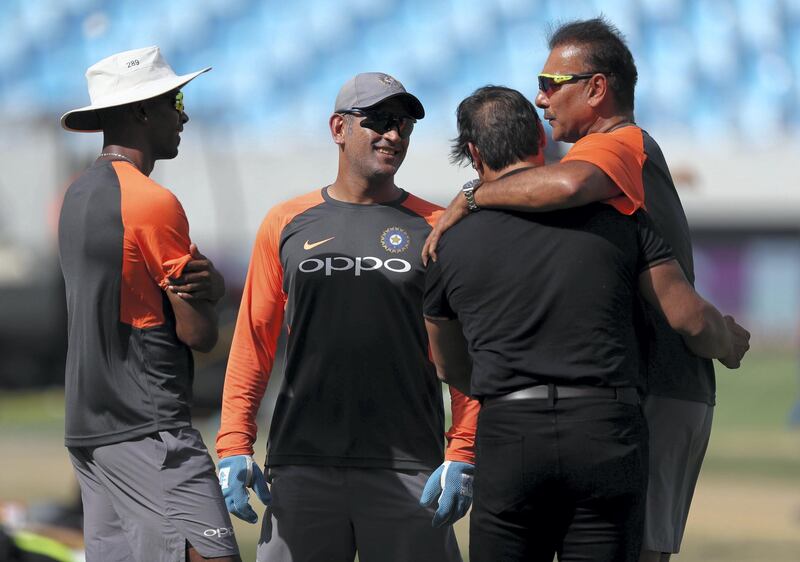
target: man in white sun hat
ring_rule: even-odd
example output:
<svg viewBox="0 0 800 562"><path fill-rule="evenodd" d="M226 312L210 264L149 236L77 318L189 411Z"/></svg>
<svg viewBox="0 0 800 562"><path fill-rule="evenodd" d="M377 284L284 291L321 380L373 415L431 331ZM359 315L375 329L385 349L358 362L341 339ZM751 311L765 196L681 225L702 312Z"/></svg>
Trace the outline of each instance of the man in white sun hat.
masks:
<svg viewBox="0 0 800 562"><path fill-rule="evenodd" d="M114 54L90 67L86 74L92 104L66 113L60 120L65 129L78 132L104 132L103 148L96 161L66 190L59 224L59 256L65 281L68 311L68 352L66 368L66 444L81 488L87 561L132 560L150 561L239 560L237 544L211 460L199 433L191 427L190 408L193 365L191 350L208 351L217 343L216 303L224 292L224 279L190 241L187 218L175 195L149 178L156 160L175 158L186 117L181 88L208 68L186 75L176 75L155 46Z"/></svg>

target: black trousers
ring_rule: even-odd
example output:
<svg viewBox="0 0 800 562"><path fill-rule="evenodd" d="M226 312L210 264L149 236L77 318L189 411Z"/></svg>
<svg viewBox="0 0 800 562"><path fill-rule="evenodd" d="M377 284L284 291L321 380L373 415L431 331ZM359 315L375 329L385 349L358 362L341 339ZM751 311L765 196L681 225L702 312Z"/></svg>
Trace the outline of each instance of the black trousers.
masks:
<svg viewBox="0 0 800 562"><path fill-rule="evenodd" d="M559 561L616 562L637 560L641 549L648 462L647 429L640 406L621 402L613 398L572 398L555 401L536 399L485 402L479 415L474 499L470 527L470 562L551 561L556 553Z"/></svg>

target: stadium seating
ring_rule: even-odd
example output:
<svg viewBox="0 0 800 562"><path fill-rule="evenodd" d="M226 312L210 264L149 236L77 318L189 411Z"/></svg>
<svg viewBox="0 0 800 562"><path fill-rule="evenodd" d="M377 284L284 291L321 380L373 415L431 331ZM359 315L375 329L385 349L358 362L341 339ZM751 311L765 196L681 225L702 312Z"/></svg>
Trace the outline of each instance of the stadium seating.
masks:
<svg viewBox="0 0 800 562"><path fill-rule="evenodd" d="M198 0L188 3L153 0L3 0L0 4L0 114L32 114L50 118L88 101L81 73L88 65L113 52L158 43L177 71L189 71L209 64L215 67L214 77L196 82L186 100L192 118L254 132L318 131L326 122L337 87L352 74L366 70L385 70L395 75L418 94L428 108L428 127L452 132L454 104L475 88L486 83L505 84L535 96L535 76L547 52L545 37L550 24L604 13L626 33L640 69L636 120L651 129L679 126L695 139L750 137L748 129L756 117L760 126L790 134L800 131L800 0L707 0L699 3L682 0L540 0L300 0L291 3L274 0Z"/></svg>

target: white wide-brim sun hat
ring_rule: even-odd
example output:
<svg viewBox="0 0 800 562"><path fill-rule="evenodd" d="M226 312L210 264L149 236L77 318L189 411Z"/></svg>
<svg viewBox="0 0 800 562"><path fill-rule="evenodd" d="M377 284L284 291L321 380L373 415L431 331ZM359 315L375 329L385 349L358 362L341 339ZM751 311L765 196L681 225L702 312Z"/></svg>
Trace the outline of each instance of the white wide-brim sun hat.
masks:
<svg viewBox="0 0 800 562"><path fill-rule="evenodd" d="M95 110L112 107L149 99L182 87L201 74L211 70L211 66L186 75L177 75L162 56L159 47L151 46L111 55L88 68L86 75L91 105L69 111L60 118L61 126L68 131L81 132L97 132L101 130L100 123Z"/></svg>

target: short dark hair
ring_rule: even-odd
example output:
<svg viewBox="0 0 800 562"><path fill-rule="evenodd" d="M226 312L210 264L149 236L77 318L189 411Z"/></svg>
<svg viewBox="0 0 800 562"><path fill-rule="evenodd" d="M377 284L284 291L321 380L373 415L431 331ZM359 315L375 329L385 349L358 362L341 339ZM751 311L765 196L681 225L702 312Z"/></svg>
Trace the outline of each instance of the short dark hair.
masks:
<svg viewBox="0 0 800 562"><path fill-rule="evenodd" d="M627 46L619 29L601 16L597 18L570 22L560 26L549 37L549 46L551 50L557 47L571 44L583 47L587 50L586 62L590 66L583 71L603 73L607 76L608 83L615 96L619 110L634 110L634 92L638 74L632 54Z"/></svg>
<svg viewBox="0 0 800 562"><path fill-rule="evenodd" d="M456 113L457 117L458 137L454 139L451 154L451 162L461 164L472 161L467 144L471 142L478 148L486 165L493 170L500 170L539 152L540 130L538 126L539 118L532 103L516 90L501 86L488 85L478 89L459 103Z"/></svg>

